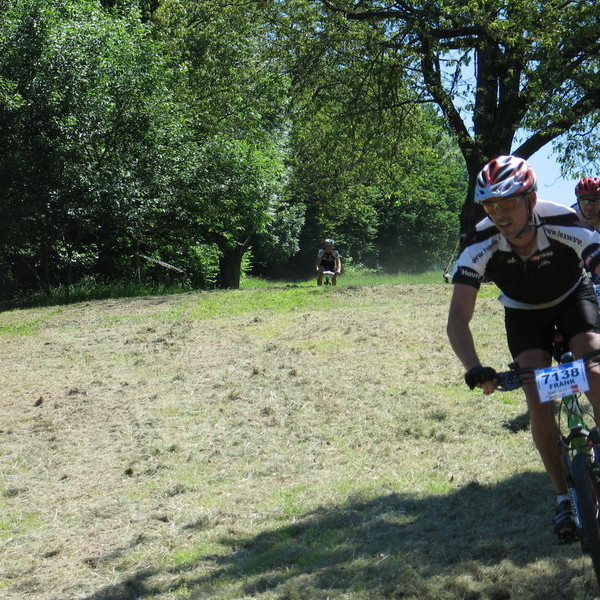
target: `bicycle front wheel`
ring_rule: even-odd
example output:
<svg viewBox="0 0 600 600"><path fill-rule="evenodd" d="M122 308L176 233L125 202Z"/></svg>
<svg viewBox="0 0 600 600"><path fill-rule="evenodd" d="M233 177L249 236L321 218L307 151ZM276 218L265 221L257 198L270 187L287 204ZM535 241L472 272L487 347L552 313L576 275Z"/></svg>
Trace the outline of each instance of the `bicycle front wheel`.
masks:
<svg viewBox="0 0 600 600"><path fill-rule="evenodd" d="M591 557L597 580L600 586L600 486L596 474L592 471L588 455L584 453L579 453L574 456L572 463L572 471L577 497L582 529L585 540L582 540L582 547L586 548Z"/></svg>

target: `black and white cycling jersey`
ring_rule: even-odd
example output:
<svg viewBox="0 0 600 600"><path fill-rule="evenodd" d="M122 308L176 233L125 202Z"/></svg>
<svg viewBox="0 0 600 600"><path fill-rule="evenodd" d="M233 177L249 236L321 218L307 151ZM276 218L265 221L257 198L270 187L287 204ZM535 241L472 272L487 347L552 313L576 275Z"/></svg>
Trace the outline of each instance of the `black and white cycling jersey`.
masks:
<svg viewBox="0 0 600 600"><path fill-rule="evenodd" d="M533 211L534 221L537 231L537 249L527 258L514 253L506 239L498 230L489 216L478 223L474 231L468 238L456 263L452 281L473 286L478 289L485 277L493 282L501 289L500 301L506 306L512 308L535 309L550 307L559 303L575 289L584 274L583 267L593 271L600 262L600 234L582 226L576 213L566 206L546 201L538 200Z"/></svg>

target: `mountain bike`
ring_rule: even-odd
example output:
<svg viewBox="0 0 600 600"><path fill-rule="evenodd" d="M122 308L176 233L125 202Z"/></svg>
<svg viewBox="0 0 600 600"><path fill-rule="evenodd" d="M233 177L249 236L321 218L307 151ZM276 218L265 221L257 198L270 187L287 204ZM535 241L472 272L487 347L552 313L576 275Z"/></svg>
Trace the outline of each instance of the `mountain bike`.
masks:
<svg viewBox="0 0 600 600"><path fill-rule="evenodd" d="M323 270L323 284L326 285L330 285L334 284L335 285L334 281L334 277L336 277L336 273L333 271L329 270L325 270L324 272Z"/></svg>
<svg viewBox="0 0 600 600"><path fill-rule="evenodd" d="M587 379L587 369L594 364L600 364L600 350L592 351L575 361L572 353L560 341L556 341L554 355L559 361L557 365L543 369L521 368L515 363L509 366L509 371L499 373L497 389L501 391L510 391L522 386L526 382L532 381L536 384L541 401L559 401L558 419L561 436L558 442L573 513L577 527L577 534L583 553L591 557L596 578L600 586L600 429L594 425L593 418L589 411L582 406L579 399L580 393L588 390Z"/></svg>

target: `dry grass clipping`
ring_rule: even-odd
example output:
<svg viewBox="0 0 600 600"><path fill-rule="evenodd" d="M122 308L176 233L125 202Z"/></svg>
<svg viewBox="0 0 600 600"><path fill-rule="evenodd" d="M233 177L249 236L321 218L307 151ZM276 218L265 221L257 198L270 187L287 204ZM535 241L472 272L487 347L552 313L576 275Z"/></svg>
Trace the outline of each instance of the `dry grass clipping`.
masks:
<svg viewBox="0 0 600 600"><path fill-rule="evenodd" d="M463 386L461 370L446 341L445 322L450 287L415 285L272 291L274 309L267 302L250 309L253 291L239 292L236 310L201 319L199 308L216 297L206 293L81 304L55 309L37 309L0 314L1 410L0 595L8 600L261 599L509 599L595 598L598 592L589 562L576 547L558 547L551 536L552 492L530 442L519 394L484 399ZM494 299L482 299L475 324L484 357L500 369L507 361L500 310ZM309 294L297 310L293 294Z"/></svg>

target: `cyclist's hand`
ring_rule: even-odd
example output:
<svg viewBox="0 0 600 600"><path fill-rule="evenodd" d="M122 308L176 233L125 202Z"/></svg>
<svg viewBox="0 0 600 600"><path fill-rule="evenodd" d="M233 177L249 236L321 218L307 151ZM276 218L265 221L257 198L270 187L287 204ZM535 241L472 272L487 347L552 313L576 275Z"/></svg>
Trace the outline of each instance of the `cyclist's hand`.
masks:
<svg viewBox="0 0 600 600"><path fill-rule="evenodd" d="M465 381L469 388L472 389L478 387L482 388L485 394L493 393L497 380L497 373L492 367L482 367L481 365L474 367L465 373Z"/></svg>

